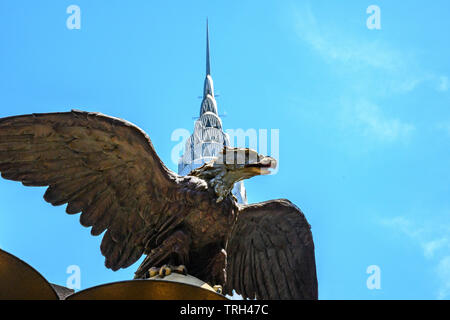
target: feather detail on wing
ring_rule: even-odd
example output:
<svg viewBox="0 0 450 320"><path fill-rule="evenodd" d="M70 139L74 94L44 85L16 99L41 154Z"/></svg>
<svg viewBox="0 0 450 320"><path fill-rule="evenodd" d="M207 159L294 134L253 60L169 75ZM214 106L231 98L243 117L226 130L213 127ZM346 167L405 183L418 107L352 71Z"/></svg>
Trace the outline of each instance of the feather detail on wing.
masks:
<svg viewBox="0 0 450 320"><path fill-rule="evenodd" d="M310 226L303 214L297 207L287 200L274 200L256 204L242 206L236 223L227 244L227 280L224 291L229 294L234 290L245 298L255 299L317 299L318 295L314 249L314 245Z"/></svg>
<svg viewBox="0 0 450 320"><path fill-rule="evenodd" d="M192 191L189 199L185 199L187 193L182 190L195 190L203 187L197 182L191 183L192 178L180 177L165 167L157 155L148 136L140 129L129 122L97 113L78 111L61 113L35 114L11 117L0 119L0 170L3 178L22 182L25 186L49 186L44 196L45 200L53 205L67 204L66 213L73 214L81 212L80 222L84 227L92 226L91 233L97 236L105 231L101 245L101 250L106 259L104 265L114 270L127 267L137 261L144 252L150 250L160 232L166 232L180 222L183 210L177 210L178 216L171 215L170 205L187 205L188 200L193 200Z"/></svg>

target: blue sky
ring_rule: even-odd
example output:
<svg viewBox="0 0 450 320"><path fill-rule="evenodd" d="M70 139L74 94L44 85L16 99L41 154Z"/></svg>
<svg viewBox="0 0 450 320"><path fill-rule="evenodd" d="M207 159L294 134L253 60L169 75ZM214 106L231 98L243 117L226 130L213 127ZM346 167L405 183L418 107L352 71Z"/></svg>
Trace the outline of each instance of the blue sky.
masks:
<svg viewBox="0 0 450 320"><path fill-rule="evenodd" d="M450 299L450 89L450 45L447 35L450 30L449 1L234 1L173 1L165 3L153 1L4 1L0 2L0 117L37 112L67 111L73 108L104 113L131 121L148 133L161 159L173 170L178 169L171 159L171 151L178 142L170 140L172 132L178 128L193 129L193 118L198 114L204 74L205 20L209 16L213 78L220 112L228 115L222 119L225 128L279 129L279 172L275 175L255 178L245 182L250 202L287 197L303 210L311 225L315 242L320 299ZM27 261L52 282L65 285L68 265L80 266L82 288L113 281L130 279L138 264L116 273L106 269L99 249L100 237L93 237L78 222L78 216L65 215L63 207L52 207L42 199L44 188L26 188L15 182L0 180L0 247ZM81 30L68 30L66 9L71 3L81 7ZM368 5L378 5L381 11L381 30L369 30L366 25ZM368 290L366 268L376 264L381 270L381 289Z"/></svg>

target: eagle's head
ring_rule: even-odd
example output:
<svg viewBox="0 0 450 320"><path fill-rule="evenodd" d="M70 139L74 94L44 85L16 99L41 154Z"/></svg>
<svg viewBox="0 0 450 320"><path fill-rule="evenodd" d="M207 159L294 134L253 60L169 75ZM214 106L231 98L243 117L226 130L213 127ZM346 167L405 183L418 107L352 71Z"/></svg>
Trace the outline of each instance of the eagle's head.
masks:
<svg viewBox="0 0 450 320"><path fill-rule="evenodd" d="M259 175L263 175L270 174L270 170L276 168L277 162L274 158L262 155L251 149L247 148L237 148L225 147L218 157L189 173L189 175L198 177L208 182L209 186L213 187L218 198L217 202L222 201L225 197L229 195L235 183Z"/></svg>

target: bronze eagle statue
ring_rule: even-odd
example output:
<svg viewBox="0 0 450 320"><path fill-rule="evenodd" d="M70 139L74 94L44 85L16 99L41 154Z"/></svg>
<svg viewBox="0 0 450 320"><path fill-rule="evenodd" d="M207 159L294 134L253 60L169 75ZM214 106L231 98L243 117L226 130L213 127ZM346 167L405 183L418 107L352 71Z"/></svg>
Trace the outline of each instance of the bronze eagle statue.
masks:
<svg viewBox="0 0 450 320"><path fill-rule="evenodd" d="M48 186L43 199L55 206L67 204L66 211L69 215L80 213L80 224L91 229L92 236L104 233L100 251L105 257L105 267L115 270L129 267L143 255L147 255L136 272L135 278L146 278L160 272L162 276L172 270L186 272L213 285L223 285L223 293L232 294L233 290L244 298L259 299L317 299L318 293L313 239L310 227L303 213L290 201L282 199L247 205L238 204L231 191L235 182L266 173L276 166L276 160L252 150L225 147L220 156L185 176L181 176L168 169L158 157L148 136L138 127L124 120L97 113L72 110L71 112L33 114L9 117L0 119L0 171L3 178L21 182L26 186Z"/></svg>

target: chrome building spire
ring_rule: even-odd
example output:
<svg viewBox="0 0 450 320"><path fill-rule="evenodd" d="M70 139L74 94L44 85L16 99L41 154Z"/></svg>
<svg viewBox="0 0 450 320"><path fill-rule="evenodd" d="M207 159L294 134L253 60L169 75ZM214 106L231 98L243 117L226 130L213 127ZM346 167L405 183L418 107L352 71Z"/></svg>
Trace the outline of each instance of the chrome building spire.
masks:
<svg viewBox="0 0 450 320"><path fill-rule="evenodd" d="M208 19L207 21L206 30L206 72L203 91L203 96L201 104L199 117L195 122L193 134L187 140L185 146L185 151L178 164L178 173L181 175L187 175L193 170L214 159L222 150L224 146L230 146L229 136L222 130L222 122L218 114L217 103L214 96L214 87L211 75L210 58L210 49ZM239 203L247 203L246 193L243 182L239 182L234 185L233 193L236 197Z"/></svg>

